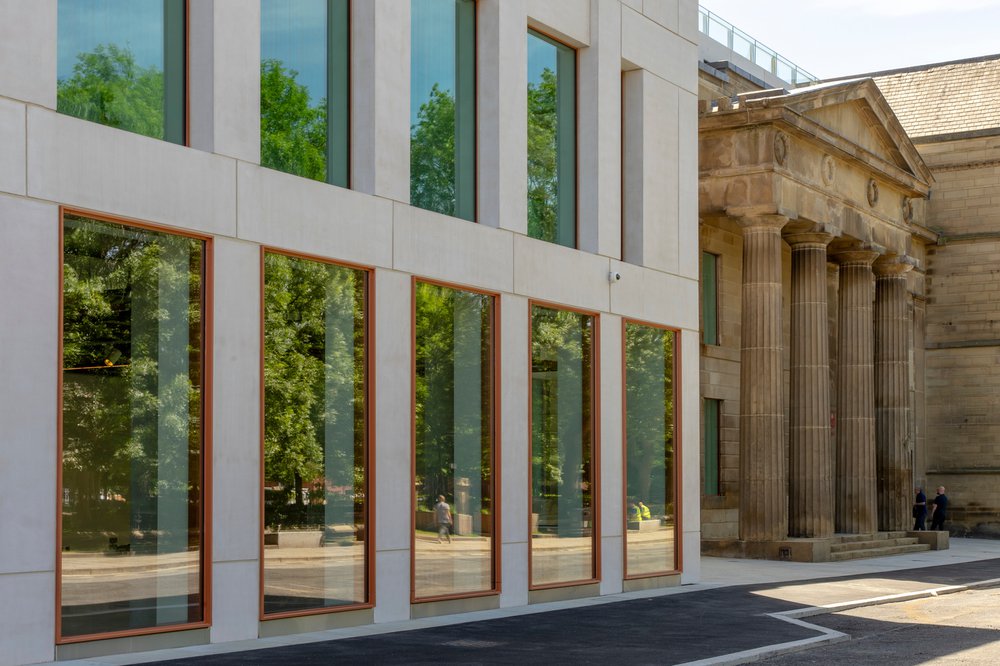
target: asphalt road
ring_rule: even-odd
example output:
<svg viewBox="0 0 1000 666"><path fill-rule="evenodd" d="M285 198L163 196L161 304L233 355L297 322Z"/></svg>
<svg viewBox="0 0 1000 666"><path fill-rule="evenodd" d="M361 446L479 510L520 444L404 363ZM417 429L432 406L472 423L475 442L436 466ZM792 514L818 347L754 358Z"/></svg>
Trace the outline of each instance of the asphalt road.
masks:
<svg viewBox="0 0 1000 666"><path fill-rule="evenodd" d="M809 622L848 634L852 640L800 652L773 657L760 662L770 665L811 664L827 666L855 666L861 664L877 664L881 666L901 666L934 664L992 666L1000 663L1000 588L988 588L856 609L851 611L808 618Z"/></svg>

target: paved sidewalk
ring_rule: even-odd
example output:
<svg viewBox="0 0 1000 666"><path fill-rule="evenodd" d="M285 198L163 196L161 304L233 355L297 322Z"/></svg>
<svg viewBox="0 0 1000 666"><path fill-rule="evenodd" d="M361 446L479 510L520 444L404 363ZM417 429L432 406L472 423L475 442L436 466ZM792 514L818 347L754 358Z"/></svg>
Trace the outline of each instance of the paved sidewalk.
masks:
<svg viewBox="0 0 1000 666"><path fill-rule="evenodd" d="M819 564L702 558L702 583L671 589L484 612L235 643L211 645L60 663L96 665L167 661L175 666L191 664L318 664L335 663L420 664L424 663L521 664L547 663L698 664L744 663L769 655L845 640L847 635L808 622L810 616L842 609L957 591L972 586L1000 584L1000 541L952 539L951 549L867 560Z"/></svg>

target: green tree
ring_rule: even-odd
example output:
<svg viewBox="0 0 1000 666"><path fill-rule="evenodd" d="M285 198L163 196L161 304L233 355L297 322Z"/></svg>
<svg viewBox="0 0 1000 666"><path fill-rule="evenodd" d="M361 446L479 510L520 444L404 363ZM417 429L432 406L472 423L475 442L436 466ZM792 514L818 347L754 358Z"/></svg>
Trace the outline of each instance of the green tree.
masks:
<svg viewBox="0 0 1000 666"><path fill-rule="evenodd" d="M164 134L164 73L156 67L143 68L136 64L134 55L129 48L109 44L97 46L92 52L79 54L71 77L57 82L57 109L62 113L152 137L162 138Z"/></svg>
<svg viewBox="0 0 1000 666"><path fill-rule="evenodd" d="M314 106L310 104L310 95L307 87L297 82L298 72L284 67L280 60L268 59L261 62L261 164L270 168L324 182L327 175L326 153L327 145L327 102L325 98Z"/></svg>
<svg viewBox="0 0 1000 666"><path fill-rule="evenodd" d="M417 123L411 127L410 153L411 157L411 204L420 208L454 216L456 201L455 182L455 101L451 91L443 90L435 83L426 102L422 103L418 112Z"/></svg>
<svg viewBox="0 0 1000 666"><path fill-rule="evenodd" d="M556 110L557 76L551 69L545 68L538 83L528 83L527 104L528 135L527 139L528 173L528 236L554 242L558 239L557 226L558 176L557 169L557 114Z"/></svg>

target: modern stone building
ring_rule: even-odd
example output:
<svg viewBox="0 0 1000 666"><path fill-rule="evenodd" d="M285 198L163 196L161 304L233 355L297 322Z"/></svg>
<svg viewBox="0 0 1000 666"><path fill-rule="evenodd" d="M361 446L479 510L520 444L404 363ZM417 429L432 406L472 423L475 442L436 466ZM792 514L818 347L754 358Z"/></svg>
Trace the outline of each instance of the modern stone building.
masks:
<svg viewBox="0 0 1000 666"><path fill-rule="evenodd" d="M996 389L988 374L995 360L996 295L990 275L996 220L996 148L1000 114L982 102L1000 73L997 56L867 75L795 87L702 34L700 72L700 203L702 264L703 534L705 552L826 561L839 549L840 534L874 534L909 530L913 487L945 485L952 502L951 533L996 534L999 520L995 472L1000 450L991 438ZM877 546L900 546L904 542L891 535ZM939 538L920 535L932 547L945 546Z"/></svg>
<svg viewBox="0 0 1000 666"><path fill-rule="evenodd" d="M0 664L17 664L380 623L694 582L699 576L698 457L697 6L694 0L647 2L608 0L121 0L0 0L0 421Z"/></svg>

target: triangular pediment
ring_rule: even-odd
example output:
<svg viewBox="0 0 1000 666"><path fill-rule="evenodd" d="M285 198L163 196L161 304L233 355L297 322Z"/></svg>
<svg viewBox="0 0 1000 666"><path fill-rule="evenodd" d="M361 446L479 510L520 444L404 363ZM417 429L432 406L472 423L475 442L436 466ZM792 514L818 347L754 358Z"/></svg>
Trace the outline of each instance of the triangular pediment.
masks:
<svg viewBox="0 0 1000 666"><path fill-rule="evenodd" d="M781 97L783 106L820 126L834 135L887 163L891 164L929 185L933 177L889 105L872 79L866 78L816 85L791 91Z"/></svg>

